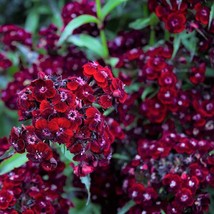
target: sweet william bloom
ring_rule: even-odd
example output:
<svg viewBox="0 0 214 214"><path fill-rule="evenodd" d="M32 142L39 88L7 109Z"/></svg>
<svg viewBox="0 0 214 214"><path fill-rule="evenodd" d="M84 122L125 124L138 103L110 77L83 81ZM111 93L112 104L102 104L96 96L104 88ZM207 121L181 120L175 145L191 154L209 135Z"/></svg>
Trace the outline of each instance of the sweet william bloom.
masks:
<svg viewBox="0 0 214 214"><path fill-rule="evenodd" d="M5 210L9 207L11 202L12 202L13 198L14 197L12 193L6 190L2 189L1 191L0 189L0 210Z"/></svg>
<svg viewBox="0 0 214 214"><path fill-rule="evenodd" d="M31 160L35 162L38 162L39 163L46 160L50 160L53 156L52 149L46 144L42 142L40 142L37 144L28 146L27 150L28 152L27 157Z"/></svg>
<svg viewBox="0 0 214 214"><path fill-rule="evenodd" d="M195 19L201 23L202 24L207 25L209 21L210 11L210 9L208 7L200 5L202 4L200 3L199 3L195 5L194 9L196 10Z"/></svg>
<svg viewBox="0 0 214 214"><path fill-rule="evenodd" d="M99 110L94 107L91 107L86 110L86 114L87 120L86 118L85 122L88 126L91 131L96 131L100 132L104 127L104 119L102 115L100 114Z"/></svg>
<svg viewBox="0 0 214 214"><path fill-rule="evenodd" d="M184 207L193 205L194 201L193 195L191 191L192 190L190 190L186 188L183 188L176 194L175 199L176 203L180 204L179 205Z"/></svg>
<svg viewBox="0 0 214 214"><path fill-rule="evenodd" d="M66 112L69 108L73 108L75 107L75 103L76 97L71 91L64 89L60 88L58 91L58 93L52 98L52 102L54 106L54 109L58 112Z"/></svg>
<svg viewBox="0 0 214 214"><path fill-rule="evenodd" d="M12 62L8 59L2 54L0 52L0 71L3 70L7 69L8 68L12 65Z"/></svg>
<svg viewBox="0 0 214 214"><path fill-rule="evenodd" d="M115 78L112 80L112 84L110 86L111 92L112 90L113 97L114 97L119 100L120 103L124 103L127 98L127 95L124 89L124 85L125 86L121 80L117 78Z"/></svg>
<svg viewBox="0 0 214 214"><path fill-rule="evenodd" d="M184 14L183 13L173 12L168 15L170 16L167 16L167 20L165 22L165 26L168 31L172 33L179 33L185 30L186 18Z"/></svg>
<svg viewBox="0 0 214 214"><path fill-rule="evenodd" d="M50 120L48 125L50 129L51 133L53 133L54 137L54 141L59 143L61 143L59 144L68 142L73 135L73 130L69 127L71 127L71 123L68 119L64 118L55 118L51 120Z"/></svg>
<svg viewBox="0 0 214 214"><path fill-rule="evenodd" d="M168 191L175 193L181 188L181 179L179 175L170 173L168 174L166 174L163 179L162 182L167 188Z"/></svg>
<svg viewBox="0 0 214 214"><path fill-rule="evenodd" d="M23 136L23 129L21 128L13 127L10 134L9 139L9 143L13 146L16 151L20 153L24 153L25 151L26 146Z"/></svg>
<svg viewBox="0 0 214 214"><path fill-rule="evenodd" d="M40 139L45 140L50 140L54 138L53 134L50 129L49 125L49 121L43 118L39 118L35 123L35 131L38 137L40 137Z"/></svg>
<svg viewBox="0 0 214 214"><path fill-rule="evenodd" d="M102 108L106 109L111 107L112 105L112 97L109 95L104 95L100 96L100 97L98 101L98 104L101 105Z"/></svg>
<svg viewBox="0 0 214 214"><path fill-rule="evenodd" d="M51 80L47 80L37 79L38 80L34 80L31 84L32 88L32 94L35 99L39 102L40 102L45 99L49 98L53 98L56 93L56 91L53 86L53 82Z"/></svg>

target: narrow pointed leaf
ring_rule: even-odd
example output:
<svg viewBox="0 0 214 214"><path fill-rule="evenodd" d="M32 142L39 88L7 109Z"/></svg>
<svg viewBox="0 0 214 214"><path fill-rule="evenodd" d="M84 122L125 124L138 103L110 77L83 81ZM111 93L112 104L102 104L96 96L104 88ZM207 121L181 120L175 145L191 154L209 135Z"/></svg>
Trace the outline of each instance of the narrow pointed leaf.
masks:
<svg viewBox="0 0 214 214"><path fill-rule="evenodd" d="M77 17L69 22L68 24L64 29L62 33L58 42L58 46L62 45L67 39L71 34L72 36L73 31L77 28L85 24L90 23L97 23L98 25L99 21L96 17L89 15L81 15Z"/></svg>
<svg viewBox="0 0 214 214"><path fill-rule="evenodd" d="M108 0L108 2L103 6L102 10L102 14L101 17L103 21L107 15L118 6L123 3L127 1L128 0Z"/></svg>
<svg viewBox="0 0 214 214"><path fill-rule="evenodd" d="M16 168L20 167L25 164L28 160L27 156L26 158L26 153L21 154L17 153L15 154L9 158L5 160L0 163L0 175L6 174L7 173L11 171Z"/></svg>
<svg viewBox="0 0 214 214"><path fill-rule="evenodd" d="M10 147L1 157L0 155L0 160L2 160L9 157L14 154L15 151L13 147Z"/></svg>
<svg viewBox="0 0 214 214"><path fill-rule="evenodd" d="M80 178L82 183L85 185L87 192L88 195L86 205L88 205L89 204L91 195L90 190L91 180L90 175L86 175L88 176L82 177Z"/></svg>
<svg viewBox="0 0 214 214"><path fill-rule="evenodd" d="M213 18L214 20L214 4L212 4L210 12L209 21L208 28L209 30L211 25Z"/></svg>
<svg viewBox="0 0 214 214"><path fill-rule="evenodd" d="M100 57L105 57L105 52L104 54L103 48L100 41L96 38L93 37L89 35L83 34L79 34L81 35L74 35L68 38L68 42L70 42L79 47L85 47L89 50L93 52Z"/></svg>
<svg viewBox="0 0 214 214"><path fill-rule="evenodd" d="M124 207L121 208L118 212L118 214L123 214L128 213L126 212L130 210L129 209L135 205L135 202L131 200L132 201L127 202L124 206Z"/></svg>

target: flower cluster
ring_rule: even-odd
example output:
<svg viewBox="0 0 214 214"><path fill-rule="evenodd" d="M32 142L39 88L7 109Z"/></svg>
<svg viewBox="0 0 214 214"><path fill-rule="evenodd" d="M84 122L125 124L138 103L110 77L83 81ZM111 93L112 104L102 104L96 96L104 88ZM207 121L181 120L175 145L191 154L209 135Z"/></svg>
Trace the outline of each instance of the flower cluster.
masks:
<svg viewBox="0 0 214 214"><path fill-rule="evenodd" d="M157 140L140 139L137 145L138 154L134 157L132 161L124 167L122 171L128 176L124 181L123 188L136 203L138 205L132 209L143 210L146 212L150 212L161 209L166 211L166 213L181 213L188 210L194 213L199 213L207 211L209 203L208 195L201 190L206 186L214 186L214 180L212 156L206 156L214 149L214 141L191 139L184 135L166 132L163 132L161 138ZM146 185L141 183L142 180L146 181Z"/></svg>
<svg viewBox="0 0 214 214"><path fill-rule="evenodd" d="M53 213L60 213L58 212L68 213L69 208L73 206L69 200L62 197L63 192L63 186L65 185L66 177L62 174L65 167L63 163L58 160L59 164L54 172L47 172L38 167L37 164L29 162L21 167L13 170L9 173L0 176L0 213L9 214L9 213L16 214L22 213L25 214ZM2 143L0 150L2 152L5 150ZM56 158L58 158L55 153Z"/></svg>
<svg viewBox="0 0 214 214"><path fill-rule="evenodd" d="M92 172L96 166L106 164L111 156L111 146L115 137L109 128L108 124L103 114L102 110L112 107L124 102L127 96L124 90L124 84L119 79L112 76L111 70L107 67L103 67L96 62L85 64L83 72L84 78L73 76L63 79L58 76L48 76L40 71L38 79L34 80L22 90L18 93L18 111L20 120L32 119L32 125L27 126L23 126L19 128L14 127L11 132L9 139L9 143L14 147L17 152L22 153L27 151L28 158L34 162L40 163L44 170L52 170L57 164L50 145L55 143L64 144L67 149L75 155L74 160L80 162L79 166L74 166L74 173L80 175L85 175ZM93 105L97 104L103 109L100 110Z"/></svg>
<svg viewBox="0 0 214 214"><path fill-rule="evenodd" d="M150 10L155 12L155 13L160 20L164 22L165 26L165 29L172 33L178 33L182 32L185 28L189 27L198 28L199 25L207 26L209 21L210 11L208 7L203 5L203 1L161 1L153 0L149 2L149 4Z"/></svg>

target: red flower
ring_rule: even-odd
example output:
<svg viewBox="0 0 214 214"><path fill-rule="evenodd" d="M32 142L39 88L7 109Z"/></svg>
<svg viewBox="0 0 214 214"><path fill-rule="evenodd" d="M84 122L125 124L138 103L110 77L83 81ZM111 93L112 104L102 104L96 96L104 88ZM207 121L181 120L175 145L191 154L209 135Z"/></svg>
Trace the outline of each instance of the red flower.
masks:
<svg viewBox="0 0 214 214"><path fill-rule="evenodd" d="M51 133L54 133L54 141L55 141L61 144L62 142L63 144L69 141L73 135L73 130L71 128L71 123L68 119L64 118L55 118L51 120L50 120L48 124L49 130L50 128Z"/></svg>
<svg viewBox="0 0 214 214"><path fill-rule="evenodd" d="M177 203L184 207L193 205L194 201L193 195L191 191L190 190L186 188L183 188L176 194L175 199L176 203Z"/></svg>
<svg viewBox="0 0 214 214"><path fill-rule="evenodd" d="M85 81L80 77L69 77L68 80L67 84L67 88L71 90L72 91L73 91L77 90L79 86L83 86L86 85L86 81Z"/></svg>
<svg viewBox="0 0 214 214"><path fill-rule="evenodd" d="M161 74L159 78L158 77L158 82L160 86L165 87L171 87L175 86L175 85L177 81L176 75L172 72L168 71L164 72L161 72Z"/></svg>
<svg viewBox="0 0 214 214"><path fill-rule="evenodd" d="M114 97L119 100L120 103L124 103L127 98L127 95L124 89L124 85L125 86L122 81L117 78L114 78L112 81L111 85L110 86L111 92L112 90L113 97Z"/></svg>
<svg viewBox="0 0 214 214"><path fill-rule="evenodd" d="M49 122L45 119L41 118L37 120L35 124L36 131L35 129L36 134L41 138L39 139L48 140L54 139L53 138L53 134L50 129L49 124Z"/></svg>
<svg viewBox="0 0 214 214"><path fill-rule="evenodd" d="M54 89L53 82L50 80L46 80L38 79L36 80L31 83L32 89L32 94L35 99L39 102L48 98L53 98L56 93L56 90Z"/></svg>
<svg viewBox="0 0 214 214"><path fill-rule="evenodd" d="M52 102L54 106L54 109L59 112L63 112L67 111L68 108L74 108L76 103L75 104L76 98L76 97L71 91L64 89L60 88L58 91L58 93L53 97Z"/></svg>
<svg viewBox="0 0 214 214"><path fill-rule="evenodd" d="M171 13L167 16L167 20L165 21L165 25L166 29L172 33L179 33L183 31L185 29L186 19L185 15L183 13L173 12Z"/></svg>
<svg viewBox="0 0 214 214"><path fill-rule="evenodd" d="M193 194L194 193L195 193L199 186L199 181L196 176L192 176L190 177L185 178L187 179L183 179L183 182L182 186L191 190Z"/></svg>
<svg viewBox="0 0 214 214"><path fill-rule="evenodd" d="M180 176L176 174L170 174L172 173L165 175L162 182L163 182L163 184L167 186L167 189L171 192L176 193L181 187L181 180Z"/></svg>
<svg viewBox="0 0 214 214"><path fill-rule="evenodd" d="M210 9L208 7L200 5L202 4L200 3L199 3L195 5L194 9L196 10L196 14L195 16L196 20L205 25L207 25L209 21L210 11Z"/></svg>
<svg viewBox="0 0 214 214"><path fill-rule="evenodd" d="M71 109L66 112L67 118L68 119L69 119L71 123L70 125L70 129L72 129L75 134L77 131L77 130L82 123L82 117L83 117L78 111L74 109Z"/></svg>
<svg viewBox="0 0 214 214"><path fill-rule="evenodd" d="M163 104L168 105L173 104L175 99L177 96L177 90L175 88L171 87L161 87L158 92L158 98Z"/></svg>
<svg viewBox="0 0 214 214"><path fill-rule="evenodd" d="M27 149L28 152L27 157L34 162L36 162L40 163L44 161L49 160L53 157L53 154L51 148L46 144L42 142L38 142L40 143L33 145L29 145Z"/></svg>
<svg viewBox="0 0 214 214"><path fill-rule="evenodd" d="M10 134L9 138L9 142L14 148L17 152L21 153L25 152L25 150L26 146L25 141L23 137L23 130L24 129L20 128L13 127Z"/></svg>
<svg viewBox="0 0 214 214"><path fill-rule="evenodd" d="M9 207L11 202L12 202L13 198L13 194L10 192L6 190L2 189L1 191L0 189L0 210L5 210Z"/></svg>
<svg viewBox="0 0 214 214"><path fill-rule="evenodd" d="M156 71L160 71L165 68L167 64L166 63L163 57L159 56L151 56L153 57L149 57L149 59L147 61L146 65L152 69Z"/></svg>
<svg viewBox="0 0 214 214"><path fill-rule="evenodd" d="M86 118L85 123L90 127L88 128L92 131L96 131L101 132L99 131L103 130L104 126L104 121L103 117L99 111L99 110L93 107L91 107L86 110L86 114L87 120Z"/></svg>
<svg viewBox="0 0 214 214"><path fill-rule="evenodd" d="M166 106L161 103L155 96L154 98L150 99L146 99L145 102L142 103L141 108L142 111L151 122L156 123L160 123L165 119L167 111Z"/></svg>
<svg viewBox="0 0 214 214"><path fill-rule="evenodd" d="M102 108L106 109L111 107L112 105L112 97L109 95L104 95L100 96L100 97L98 101L98 103Z"/></svg>

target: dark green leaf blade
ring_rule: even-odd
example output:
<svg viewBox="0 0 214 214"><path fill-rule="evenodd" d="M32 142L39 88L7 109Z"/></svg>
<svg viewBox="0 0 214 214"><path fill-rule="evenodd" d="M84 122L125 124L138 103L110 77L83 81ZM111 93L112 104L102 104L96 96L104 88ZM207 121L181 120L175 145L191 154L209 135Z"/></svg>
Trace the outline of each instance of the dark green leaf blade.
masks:
<svg viewBox="0 0 214 214"><path fill-rule="evenodd" d="M26 157L26 153L21 154L17 153L15 154L9 158L5 160L0 163L0 175L6 174L7 173L11 171L15 168L17 168L25 164L28 160L27 155Z"/></svg>
<svg viewBox="0 0 214 214"><path fill-rule="evenodd" d="M103 6L102 10L102 14L101 17L103 21L107 15L114 9L121 4L127 1L128 0L108 0L108 2Z"/></svg>
<svg viewBox="0 0 214 214"><path fill-rule="evenodd" d="M83 34L79 34L81 35L74 35L68 38L68 42L70 42L74 44L79 47L85 47L89 50L93 52L100 57L104 58L105 56L105 54L102 47L101 43L98 39L93 37L89 35Z"/></svg>
<svg viewBox="0 0 214 214"><path fill-rule="evenodd" d="M132 201L127 202L118 212L118 214L123 214L127 213L128 210L135 205L135 202L131 200Z"/></svg>
<svg viewBox="0 0 214 214"><path fill-rule="evenodd" d="M98 24L99 22L97 18L93 16L89 15L81 15L79 16L74 19L70 21L63 31L58 42L58 46L62 45L71 34L72 36L72 32L77 28L84 24L91 23L96 23Z"/></svg>
<svg viewBox="0 0 214 214"><path fill-rule="evenodd" d="M85 185L87 192L88 196L86 204L87 206L89 204L91 195L90 190L91 180L90 175L86 175L88 176L82 177L80 178L82 183Z"/></svg>

